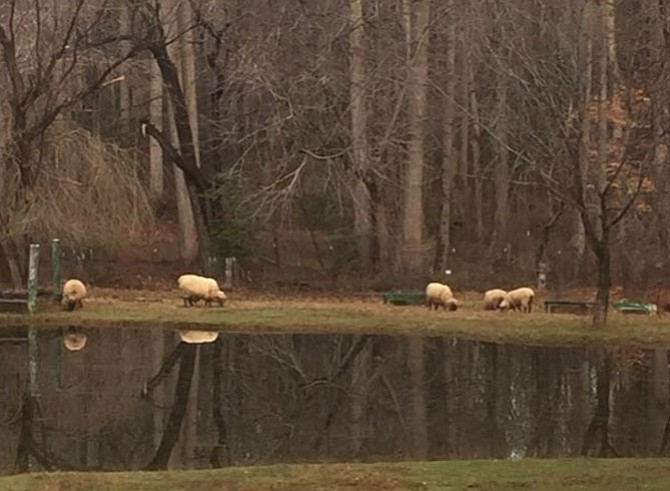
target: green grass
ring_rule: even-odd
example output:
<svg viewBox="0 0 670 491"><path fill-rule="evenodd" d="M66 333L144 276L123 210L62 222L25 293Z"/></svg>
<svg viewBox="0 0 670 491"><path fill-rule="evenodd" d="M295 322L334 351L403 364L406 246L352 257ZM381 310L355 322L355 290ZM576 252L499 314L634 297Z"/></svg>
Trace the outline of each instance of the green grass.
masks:
<svg viewBox="0 0 670 491"><path fill-rule="evenodd" d="M485 341L553 346L603 345L623 345L641 347L670 347L670 317L665 317L611 313L608 326L598 330L591 326L589 317L565 314L484 312L477 303L467 304L457 312L430 311L420 306L397 307L370 301L340 301L280 299L234 301L225 307L205 307L183 308L175 298L133 297L132 293L126 293L126 298L96 298L87 302L84 309L73 312L66 312L50 306L33 316L13 314L0 314L0 326L25 326L31 323L38 326L125 327L154 327L200 329L212 329L228 332L269 333L335 333L346 334L359 333L401 335L414 334L447 336Z"/></svg>
<svg viewBox="0 0 670 491"><path fill-rule="evenodd" d="M174 491L186 489L190 491L253 491L269 490L280 491L336 491L340 490L375 491L423 490L428 491L513 491L526 490L549 491L601 491L626 490L667 491L670 487L670 459L572 459L540 460L529 459L516 461L464 461L364 464L283 465L196 471L31 474L0 478L0 490L23 491L49 491L54 490L87 491L93 489L108 491Z"/></svg>

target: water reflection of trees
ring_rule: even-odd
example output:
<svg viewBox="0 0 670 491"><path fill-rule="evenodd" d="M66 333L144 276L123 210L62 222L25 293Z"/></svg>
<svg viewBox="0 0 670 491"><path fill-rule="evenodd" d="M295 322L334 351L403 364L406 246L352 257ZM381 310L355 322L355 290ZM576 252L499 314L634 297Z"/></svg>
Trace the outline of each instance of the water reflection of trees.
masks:
<svg viewBox="0 0 670 491"><path fill-rule="evenodd" d="M326 335L221 335L216 342L197 346L181 344L173 333L143 330L92 330L85 350L56 354L51 337L41 339L39 414L25 403L25 346L0 344L0 384L5 392L0 409L11 415L0 428L1 435L8 444L0 453L3 470L36 468L87 469L206 467L291 461L453 458L667 455L670 436L669 374L667 350L606 349L525 347L439 338ZM35 451L27 451L26 443L34 442Z"/></svg>

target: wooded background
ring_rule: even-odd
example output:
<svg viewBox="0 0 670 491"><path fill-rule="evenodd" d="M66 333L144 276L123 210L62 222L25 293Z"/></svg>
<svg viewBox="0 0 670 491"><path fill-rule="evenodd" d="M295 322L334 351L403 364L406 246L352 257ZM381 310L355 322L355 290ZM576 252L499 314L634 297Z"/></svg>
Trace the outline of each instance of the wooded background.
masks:
<svg viewBox="0 0 670 491"><path fill-rule="evenodd" d="M664 3L653 0L602 1L588 0L321 0L189 0L97 0L12 2L0 5L0 156L0 282L24 284L27 244L57 236L75 251L94 251L106 260L165 261L204 267L209 256L236 256L257 284L270 279L292 282L337 281L354 288L411 286L453 270L450 282L462 288L502 286L533 282L540 262L548 264L552 286L623 284L625 288L646 289L667 274L670 209L668 143L670 14Z"/></svg>

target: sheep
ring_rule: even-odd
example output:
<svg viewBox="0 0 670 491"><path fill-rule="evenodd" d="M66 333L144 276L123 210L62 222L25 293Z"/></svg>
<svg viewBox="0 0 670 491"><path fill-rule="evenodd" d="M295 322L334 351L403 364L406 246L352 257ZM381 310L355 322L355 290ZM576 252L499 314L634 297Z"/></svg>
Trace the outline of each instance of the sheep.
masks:
<svg viewBox="0 0 670 491"><path fill-rule="evenodd" d="M453 294L449 286L439 283L434 282L428 284L426 288L426 300L429 310L434 306L436 311L441 306L446 310L454 311L457 310L459 303L453 296Z"/></svg>
<svg viewBox="0 0 670 491"><path fill-rule="evenodd" d="M507 295L507 291L500 289L492 289L485 292L484 297L484 310L496 310Z"/></svg>
<svg viewBox="0 0 670 491"><path fill-rule="evenodd" d="M227 298L224 292L220 290L217 282L212 278L208 278L192 274L186 274L178 277L178 284L183 296L185 307L192 306L201 299L205 299L205 305L209 306L214 299L222 306Z"/></svg>
<svg viewBox="0 0 670 491"><path fill-rule="evenodd" d="M87 335L85 333L75 332L70 332L64 335L63 340L64 346L70 351L78 351L82 349L86 346L87 339Z"/></svg>
<svg viewBox="0 0 670 491"><path fill-rule="evenodd" d="M499 310L505 310L510 309L530 313L532 309L532 304L535 294L531 288L525 287L521 287L509 292L505 298L499 305Z"/></svg>
<svg viewBox="0 0 670 491"><path fill-rule="evenodd" d="M178 330L181 341L190 344L194 344L209 343L214 342L218 338L219 332L217 331L208 331L186 330Z"/></svg>
<svg viewBox="0 0 670 491"><path fill-rule="evenodd" d="M83 309L83 300L87 294L87 290L84 284L79 279L68 279L63 286L61 296L61 303L65 310L72 311L78 307Z"/></svg>

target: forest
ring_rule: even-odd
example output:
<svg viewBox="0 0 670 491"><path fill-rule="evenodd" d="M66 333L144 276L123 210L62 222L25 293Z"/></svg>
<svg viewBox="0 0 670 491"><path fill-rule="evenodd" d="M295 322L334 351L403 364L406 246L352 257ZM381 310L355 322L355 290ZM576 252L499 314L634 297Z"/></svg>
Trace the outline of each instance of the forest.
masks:
<svg viewBox="0 0 670 491"><path fill-rule="evenodd" d="M605 327L611 302L623 298L649 301L663 290L670 300L670 4L661 0L5 0L0 3L0 472L196 469L295 463L406 461L397 469L338 471L339 489L445 489L447 478L426 460L496 459L512 473L515 459L567 490L566 483L618 482L616 472L591 457L667 457L670 439L670 375L667 315L625 316L621 312ZM481 291L538 285L538 273L547 274L533 313L484 311ZM417 294L423 300L427 281L448 281L458 313L382 303L389 292ZM594 329L582 314L541 312L541 300L577 297L591 311ZM177 278L185 272L212 276L202 298L177 293ZM463 476L464 489L517 489L538 484L513 475L511 488L494 488L487 475ZM61 279L78 278L84 293L71 300L72 310L58 308ZM229 265L236 284L215 283L218 305L211 305L212 278L222 280ZM143 474L151 479L195 479L195 474ZM88 476L53 475L89 488ZM220 490L222 474L198 474ZM28 252L42 245L39 285L36 260ZM546 466L533 458L575 458ZM60 253L48 256L49 244L60 244ZM282 468L309 479L300 467Z"/></svg>
<svg viewBox="0 0 670 491"><path fill-rule="evenodd" d="M551 286L597 286L599 305L606 306L612 285L643 292L663 280L668 270L668 229L670 217L668 54L670 14L664 2L640 0L622 2L587 0L399 0L395 1L207 0L10 1L0 6L1 89L0 148L0 282L17 287L24 283L28 243L59 238L80 258L85 250L107 263L168 262L202 269L224 257L234 257L257 286L272 281L293 284L316 282L356 289L413 287L452 271L450 282L464 289L534 281L537 268L548 269Z"/></svg>

